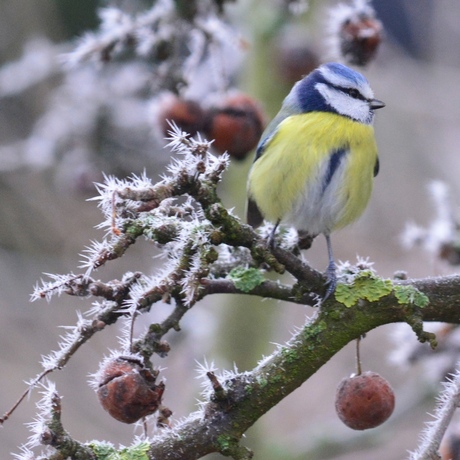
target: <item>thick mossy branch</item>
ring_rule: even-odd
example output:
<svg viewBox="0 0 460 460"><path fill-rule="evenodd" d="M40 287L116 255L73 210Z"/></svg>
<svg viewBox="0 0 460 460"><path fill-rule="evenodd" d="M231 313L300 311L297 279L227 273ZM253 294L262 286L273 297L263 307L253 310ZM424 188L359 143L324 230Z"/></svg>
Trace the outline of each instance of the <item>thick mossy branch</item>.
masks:
<svg viewBox="0 0 460 460"><path fill-rule="evenodd" d="M457 323L460 317L460 276L442 278L394 282L395 289L374 301L360 300L350 307L332 298L318 309L314 316L286 345L282 346L250 372L235 375L226 379L213 375L211 381L215 380L212 393L200 412L192 415L186 420L171 430L166 430L151 443L147 454L149 459L165 458L186 460L199 458L215 451L236 458L251 458L251 452L238 444L242 436L260 417L306 381L346 344L381 325L396 322L406 322L419 325L421 320ZM145 336L135 344L136 350L147 356L154 352L162 337L172 329L179 330L181 317L190 310L178 301L170 316L161 324L153 325ZM268 297L277 297L291 300L295 287L264 281L248 293ZM402 303L395 293L397 287L410 287L429 299L429 303L423 307ZM219 292L239 292L232 280L204 280L202 296ZM66 445L79 447L79 443L74 444L66 441Z"/></svg>
<svg viewBox="0 0 460 460"><path fill-rule="evenodd" d="M40 434L40 440L43 445L48 445L53 447L57 450L58 454L53 456L52 458L91 460L97 460L97 457L93 451L87 446L73 439L65 430L61 422L61 401L58 393L51 394L50 407L51 411L50 418L43 426L43 428Z"/></svg>
<svg viewBox="0 0 460 460"><path fill-rule="evenodd" d="M460 315L460 277L443 278L413 281L413 285L430 298L430 304L421 309L407 308L407 305L401 305L392 293L374 302L362 301L349 308L338 302L332 301L318 310L314 317L284 346L278 348L272 356L265 360L251 372L240 374L222 383L228 399L224 402L211 400L205 405L202 417L192 417L170 432L165 432L152 443L149 458L188 459L197 459L211 452L220 451L222 439L240 439L243 433L260 417L306 381L346 344L379 326L395 322L411 322L414 312L425 321L458 322Z"/></svg>

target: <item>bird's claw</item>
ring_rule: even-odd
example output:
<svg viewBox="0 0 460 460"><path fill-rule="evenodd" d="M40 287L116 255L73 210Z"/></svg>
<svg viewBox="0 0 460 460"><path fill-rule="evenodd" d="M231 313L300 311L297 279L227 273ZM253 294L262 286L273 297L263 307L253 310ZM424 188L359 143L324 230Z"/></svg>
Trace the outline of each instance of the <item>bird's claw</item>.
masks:
<svg viewBox="0 0 460 460"><path fill-rule="evenodd" d="M334 263L330 263L326 270L326 277L327 279L325 284L327 285L327 289L325 294L322 300L322 302L326 301L335 291L337 285L337 281L336 268Z"/></svg>

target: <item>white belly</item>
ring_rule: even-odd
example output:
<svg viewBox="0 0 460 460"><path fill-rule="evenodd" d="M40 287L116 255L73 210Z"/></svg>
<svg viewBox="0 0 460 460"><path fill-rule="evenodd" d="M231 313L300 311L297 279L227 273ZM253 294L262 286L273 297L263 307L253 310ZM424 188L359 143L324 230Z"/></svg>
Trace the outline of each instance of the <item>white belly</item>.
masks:
<svg viewBox="0 0 460 460"><path fill-rule="evenodd" d="M317 172L316 180L310 181L305 187L302 193L294 203L290 212L283 218L282 223L293 227L298 230L308 232L310 235L327 234L331 233L337 223L341 220L347 200L347 194L344 189L344 176L347 165L347 161L341 161L326 187L324 183L328 166L327 160Z"/></svg>

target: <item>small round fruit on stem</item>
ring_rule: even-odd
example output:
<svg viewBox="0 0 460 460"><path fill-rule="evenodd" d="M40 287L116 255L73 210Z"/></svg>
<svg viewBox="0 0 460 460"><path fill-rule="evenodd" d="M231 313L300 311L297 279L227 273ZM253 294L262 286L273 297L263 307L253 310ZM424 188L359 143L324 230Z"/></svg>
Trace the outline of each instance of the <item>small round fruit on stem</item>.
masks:
<svg viewBox="0 0 460 460"><path fill-rule="evenodd" d="M335 404L336 411L340 419L349 427L356 430L364 430L376 427L382 424L390 417L393 412L395 404L395 398L394 393L389 383L382 377L378 373L368 371L359 375L355 375L343 379L337 388Z"/></svg>

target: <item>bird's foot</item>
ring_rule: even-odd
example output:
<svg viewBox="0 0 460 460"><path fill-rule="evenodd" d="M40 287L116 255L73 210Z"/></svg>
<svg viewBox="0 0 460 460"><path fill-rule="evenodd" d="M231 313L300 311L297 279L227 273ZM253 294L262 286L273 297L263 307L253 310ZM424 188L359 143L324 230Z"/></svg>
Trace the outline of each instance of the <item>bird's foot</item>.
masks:
<svg viewBox="0 0 460 460"><path fill-rule="evenodd" d="M275 247L276 246L275 241L275 237L274 232L271 232L271 233L267 241L267 246L269 250L273 250Z"/></svg>
<svg viewBox="0 0 460 460"><path fill-rule="evenodd" d="M273 227L270 233L268 240L267 245L270 250L274 249L276 245L275 242L275 237L277 229L279 225L279 220Z"/></svg>
<svg viewBox="0 0 460 460"><path fill-rule="evenodd" d="M337 281L336 268L335 263L332 261L328 266L325 273L327 279L325 284L327 285L327 289L325 294L322 300L322 302L326 301L335 291L337 285Z"/></svg>

